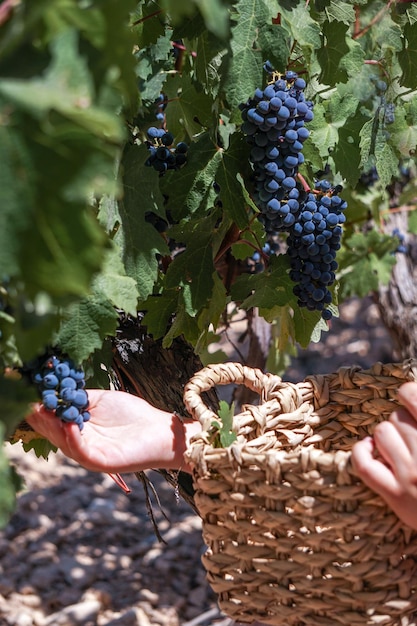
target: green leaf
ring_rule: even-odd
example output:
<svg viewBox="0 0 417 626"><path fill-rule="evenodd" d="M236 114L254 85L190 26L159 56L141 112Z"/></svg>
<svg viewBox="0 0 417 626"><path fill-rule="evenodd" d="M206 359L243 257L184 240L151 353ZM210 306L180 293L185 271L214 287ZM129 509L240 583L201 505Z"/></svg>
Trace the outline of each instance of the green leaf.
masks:
<svg viewBox="0 0 417 626"><path fill-rule="evenodd" d="M166 276L166 288L171 289L177 287L183 287L188 284L190 291L192 310L188 311L194 314L205 305L212 292L213 284L212 274L214 274L212 232L214 225L212 217L187 224L182 227L173 228L174 238L187 244L184 252L178 254L169 266Z"/></svg>
<svg viewBox="0 0 417 626"><path fill-rule="evenodd" d="M403 156L407 157L414 154L417 148L417 99L415 97L409 102L402 103L398 101L395 111L395 122L389 127L389 131L392 137L392 142L395 147Z"/></svg>
<svg viewBox="0 0 417 626"><path fill-rule="evenodd" d="M25 452L29 452L31 449L35 453L36 457L41 458L48 459L50 453L58 451L56 447L46 439L40 437L38 438L34 438L27 442L23 442L22 446Z"/></svg>
<svg viewBox="0 0 417 626"><path fill-rule="evenodd" d="M140 306L146 313L143 319L143 324L151 335L156 339L163 337L167 332L171 320L178 308L178 299L179 297L178 290L170 290L164 289L163 293L159 295L151 296Z"/></svg>
<svg viewBox="0 0 417 626"><path fill-rule="evenodd" d="M225 448L230 446L233 442L237 440L237 436L233 429L234 403L230 406L226 401L220 400L218 414L221 421L219 423L217 420L212 422L212 426L214 429L215 437L213 441L214 447L220 447Z"/></svg>
<svg viewBox="0 0 417 626"><path fill-rule="evenodd" d="M200 337L200 330L198 326L197 319L193 316L189 315L186 310L186 306L180 302L175 317L171 326L164 338L162 344L164 348L168 348L176 337L183 335L186 341L188 341L194 346Z"/></svg>
<svg viewBox="0 0 417 626"><path fill-rule="evenodd" d="M61 35L53 42L52 49L54 60L43 78L35 78L28 81L8 79L0 79L0 94L37 118L42 119L48 111L55 111L78 126L90 133L107 141L120 142L126 135L120 119L115 115L95 106L92 102L92 95L93 86L84 60L77 50L77 35L75 31L67 31Z"/></svg>
<svg viewBox="0 0 417 626"><path fill-rule="evenodd" d="M393 177L397 175L398 171L398 158L391 146L387 143L385 133L381 125L380 112L378 109L374 118L365 123L360 132L361 168L366 172L371 166L375 165L382 185L386 186L390 184Z"/></svg>
<svg viewBox="0 0 417 626"><path fill-rule="evenodd" d="M264 309L272 309L277 306L285 306L291 298L295 298L292 293L293 284L288 275L287 270L289 266L287 257L281 254L280 256L271 258L268 270L261 273L248 276L239 277L234 284L231 291L232 298L238 301L242 301L240 306L245 309L249 309L253 307L258 307Z"/></svg>
<svg viewBox="0 0 417 626"><path fill-rule="evenodd" d="M93 274L99 270L103 256L105 241L104 235L88 208L72 205L69 214L67 206L57 206L53 198L45 197L44 201L32 217L32 228L26 234L24 245L21 250L22 275L26 282L28 293L34 295L41 290L61 299L69 296L80 296L87 293Z"/></svg>
<svg viewBox="0 0 417 626"><path fill-rule="evenodd" d="M2 376L0 376L0 396L2 400L2 424L0 424L1 433L6 440L11 436L19 422L22 421L29 411L29 404L38 401L38 396L35 388L27 385L25 381L21 379Z"/></svg>
<svg viewBox="0 0 417 626"><path fill-rule="evenodd" d="M290 47L291 43L288 31L281 26L274 24L265 24L259 31L259 36L258 40L260 48L268 51L268 59L276 70L283 73L287 67L290 54Z"/></svg>
<svg viewBox="0 0 417 626"><path fill-rule="evenodd" d="M230 44L232 52L232 56L223 85L227 101L231 109L235 109L241 103L246 101L260 84L262 79L262 69L264 61L262 52L257 44L259 30L271 22L278 12L278 4L274 1L267 2L263 0L238 0L233 8L232 18L234 23L232 29L232 38Z"/></svg>
<svg viewBox="0 0 417 626"><path fill-rule="evenodd" d="M405 87L412 89L417 89L417 21L413 24L406 24L403 31L405 39L404 49L398 53L398 59L402 72L400 79L400 84Z"/></svg>
<svg viewBox="0 0 417 626"><path fill-rule="evenodd" d="M213 103L211 98L206 94L196 89L196 84L192 82L190 76L176 76L169 77L164 86L164 92L170 101L166 111L166 118L167 126L175 136L180 132L185 130L187 134L191 137L198 134L208 126L210 126L212 121L212 111Z"/></svg>
<svg viewBox="0 0 417 626"><path fill-rule="evenodd" d="M364 297L373 291L377 290L379 284L387 284L391 275L392 268L395 263L395 257L392 253L392 237L384 235L375 230L364 233L358 232L344 239L344 246L338 253L339 270L341 274L340 282L341 297L345 298L353 295Z"/></svg>
<svg viewBox="0 0 417 626"><path fill-rule="evenodd" d="M338 131L338 140L332 152L332 156L337 170L347 182L349 184L354 187L358 181L361 174L361 170L360 166L361 160L361 152L359 144L359 138L361 129L368 120L368 118L357 112L356 115L349 117L346 122Z"/></svg>
<svg viewBox="0 0 417 626"><path fill-rule="evenodd" d="M0 272L1 276L16 276L19 272L19 255L21 247L21 238L31 224L31 214L29 208L34 200L34 170L27 147L19 132L16 132L6 124L0 127L0 161L3 165L0 169ZM0 105L3 112L5 105L3 101Z"/></svg>
<svg viewBox="0 0 417 626"><path fill-rule="evenodd" d="M121 257L121 252L119 248L113 245L107 253L100 273L94 278L93 285L93 290L100 292L116 307L134 316L137 311L137 301L139 296L134 279L126 275L124 266Z"/></svg>
<svg viewBox="0 0 417 626"><path fill-rule="evenodd" d="M197 141L191 144L188 153L186 165L178 171L168 172L160 181L162 192L167 196L167 209L171 210L175 221L194 213L200 212L204 213L214 205L216 197L213 187L213 183L216 179L216 174L221 158L220 150L214 145L207 134L203 134Z"/></svg>
<svg viewBox="0 0 417 626"><path fill-rule="evenodd" d="M80 363L87 359L96 349L100 349L105 338L115 334L117 325L117 312L108 299L99 292L94 292L87 298L83 299L80 303L71 305L63 313L63 320L55 341L64 352L71 356L75 362Z"/></svg>
<svg viewBox="0 0 417 626"><path fill-rule="evenodd" d="M308 127L311 133L308 143L312 144L316 147L321 158L327 159L331 150L334 148L337 143L338 137L338 131L332 123L327 120L326 106L319 102L314 108L314 118Z"/></svg>
<svg viewBox="0 0 417 626"><path fill-rule="evenodd" d="M147 150L145 146L127 145L124 151L122 161L124 195L119 204L119 209L121 224L114 241L121 249L126 275L135 280L140 299L144 300L151 294L158 275L158 254L165 255L170 253L162 236L146 220L146 213L151 212L164 217L163 198L160 192L157 173L152 168L144 166L147 158Z"/></svg>
<svg viewBox="0 0 417 626"><path fill-rule="evenodd" d="M168 173L161 181L161 188L168 198L167 208L171 210L174 218L178 220L187 215L196 213L203 214L213 207L217 199L217 195L213 188L213 183L217 182L220 186L220 198L224 210L237 224L240 228L244 228L248 222L246 191L242 184L242 179L240 174L242 170L242 154L247 153L247 145L241 135L237 133L232 138L229 148L225 150L214 146L206 134L202 135L199 140L191 145L188 154L188 162L180 171ZM248 168L248 161L243 167Z"/></svg>
<svg viewBox="0 0 417 626"><path fill-rule="evenodd" d="M355 19L355 10L353 6L345 2L341 3L340 1L336 0L330 0L329 4L325 9L326 16L329 22L341 22L349 26L354 23Z"/></svg>
<svg viewBox="0 0 417 626"><path fill-rule="evenodd" d="M295 7L293 2L284 3L280 1L278 11L281 15L281 24L291 33L293 40L297 42L301 47L308 59L308 51L317 50L321 47L321 31L320 26L311 16L304 2L298 2Z"/></svg>
<svg viewBox="0 0 417 626"><path fill-rule="evenodd" d="M0 450L0 500L1 504L0 509L0 529L4 528L8 522L10 517L13 512L15 507L16 497L12 471L8 458L7 459L3 445ZM0 437L3 437L4 426L0 422Z"/></svg>
<svg viewBox="0 0 417 626"><path fill-rule="evenodd" d="M224 210L240 229L244 229L248 225L249 217L246 208L246 190L242 183L242 178L240 174L242 170L242 157L247 147L241 135L233 135L230 146L227 150L220 153L220 160L218 169L216 173L216 181L220 187L220 197Z"/></svg>
<svg viewBox="0 0 417 626"><path fill-rule="evenodd" d="M317 58L321 68L320 81L327 85L334 85L338 82L346 82L348 75L340 70L340 65L341 61L349 51L349 47L346 41L348 27L344 22L325 22L322 26L322 30L325 40L325 44L321 46L317 53Z"/></svg>

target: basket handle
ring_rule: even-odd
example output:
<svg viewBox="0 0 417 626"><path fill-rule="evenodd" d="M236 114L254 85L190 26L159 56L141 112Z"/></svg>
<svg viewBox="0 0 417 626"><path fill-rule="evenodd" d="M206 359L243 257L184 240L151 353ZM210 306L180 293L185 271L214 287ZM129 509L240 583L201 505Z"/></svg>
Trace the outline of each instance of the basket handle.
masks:
<svg viewBox="0 0 417 626"><path fill-rule="evenodd" d="M184 403L188 411L194 419L198 420L203 426L214 419L218 420L218 416L210 409L206 406L201 397L202 393L208 391L217 385L236 384L242 384L253 391L261 395L271 387L271 383L276 382L280 383L281 379L277 376L263 373L261 370L243 365L239 363L229 362L221 364L214 364L206 366L194 375L187 383L184 388Z"/></svg>

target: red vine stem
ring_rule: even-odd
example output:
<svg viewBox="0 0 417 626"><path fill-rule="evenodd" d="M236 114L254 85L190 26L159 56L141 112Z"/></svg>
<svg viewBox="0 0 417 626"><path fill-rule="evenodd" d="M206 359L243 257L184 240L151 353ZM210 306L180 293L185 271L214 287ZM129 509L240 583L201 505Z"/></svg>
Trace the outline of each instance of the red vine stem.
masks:
<svg viewBox="0 0 417 626"><path fill-rule="evenodd" d="M359 16L357 16L357 20L355 24L355 29L356 31L351 38L356 39L366 34L370 28L380 20L389 9L394 2L394 0L389 0L387 4L379 11L369 23L368 25L359 30L356 30L356 25L359 26Z"/></svg>
<svg viewBox="0 0 417 626"><path fill-rule="evenodd" d="M164 11L161 9L150 14L135 21L132 25L135 26L140 24L146 21L147 20L152 18L162 13Z"/></svg>
<svg viewBox="0 0 417 626"><path fill-rule="evenodd" d="M132 491L131 490L127 485L123 478L122 478L120 474L116 474L108 473L108 474L121 489L126 493L130 493Z"/></svg>
<svg viewBox="0 0 417 626"><path fill-rule="evenodd" d="M388 73L380 61L374 60L370 59L372 60L366 60L365 59L364 64L374 65L378 65L384 74L388 81L389 79L389 75Z"/></svg>
<svg viewBox="0 0 417 626"><path fill-rule="evenodd" d="M404 205L397 207L393 208L385 209L381 211L380 215L383 216L395 213L408 212L410 212L416 210L417 206L415 205Z"/></svg>
<svg viewBox="0 0 417 626"><path fill-rule="evenodd" d="M311 191L311 187L310 186L304 177L299 173L298 172L296 176L302 185L304 191L309 192Z"/></svg>

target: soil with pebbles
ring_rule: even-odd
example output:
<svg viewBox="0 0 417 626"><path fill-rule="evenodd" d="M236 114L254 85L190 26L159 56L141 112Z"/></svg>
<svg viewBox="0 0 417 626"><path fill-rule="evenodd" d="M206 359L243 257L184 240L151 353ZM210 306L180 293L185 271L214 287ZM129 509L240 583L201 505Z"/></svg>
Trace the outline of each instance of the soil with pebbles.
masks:
<svg viewBox="0 0 417 626"><path fill-rule="evenodd" d="M7 445L7 453L25 480L25 487L18 497L17 508L8 525L0 534L0 626L209 626L232 626L232 621L219 611L214 594L207 583L200 558L204 550L200 519L184 501L178 499L173 489L155 472L148 472L161 504L154 499L154 513L163 542L156 538L147 509L143 488L134 475L123 476L132 491L127 495L106 475L88 472L59 453L45 460L23 452L20 444ZM333 371L338 367L356 364L366 368L379 360L386 362L393 360L391 342L371 301L366 299L361 301L353 300L342 306L340 319L333 321L331 330L319 344L313 344L294 358L284 378L293 381L302 380L306 375ZM238 344L241 329L237 328L234 345ZM239 345L239 352L244 354L244 346Z"/></svg>

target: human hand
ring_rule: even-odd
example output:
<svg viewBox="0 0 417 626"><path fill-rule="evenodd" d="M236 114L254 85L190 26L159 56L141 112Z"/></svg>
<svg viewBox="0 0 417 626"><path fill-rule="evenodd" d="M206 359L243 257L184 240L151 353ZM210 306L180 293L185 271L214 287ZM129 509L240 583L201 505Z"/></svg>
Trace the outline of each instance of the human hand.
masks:
<svg viewBox="0 0 417 626"><path fill-rule="evenodd" d="M199 423L189 421L184 423L174 414L157 409L139 397L121 391L101 390L88 390L90 420L84 423L84 427L81 433L77 424L63 422L40 404L34 405L33 410L26 420L34 430L46 438L67 456L73 459L89 470L112 473L134 472L152 468L179 469L187 471L183 455L191 436L200 430Z"/></svg>
<svg viewBox="0 0 417 626"><path fill-rule="evenodd" d="M376 426L373 438L369 437L356 443L352 451L352 460L355 470L364 483L383 498L387 504L405 524L417 531L417 383L410 382L402 385L399 390L398 397L404 408L400 408L394 411L388 420L380 423ZM380 458L374 457L377 452Z"/></svg>

